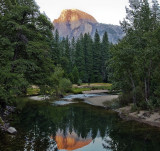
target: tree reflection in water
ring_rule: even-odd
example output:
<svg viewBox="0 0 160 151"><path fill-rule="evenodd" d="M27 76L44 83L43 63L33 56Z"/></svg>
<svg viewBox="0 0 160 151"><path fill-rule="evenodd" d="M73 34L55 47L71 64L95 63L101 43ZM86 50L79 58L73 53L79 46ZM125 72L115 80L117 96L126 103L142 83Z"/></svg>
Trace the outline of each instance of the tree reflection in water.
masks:
<svg viewBox="0 0 160 151"><path fill-rule="evenodd" d="M21 112L17 117L17 114L13 115L13 118L17 120L11 124L16 127L19 133L13 138L7 136L0 132L0 150L4 151L8 149L14 150L37 151L54 151L63 149L66 150L74 150L81 151L84 147L86 151L133 151L142 151L140 150L149 151L152 149L152 151L160 150L160 133L157 129L142 125L135 122L127 122L120 119L115 113L99 108L82 103L72 104L65 106L51 106L50 104L37 102L28 102L21 108Z"/></svg>

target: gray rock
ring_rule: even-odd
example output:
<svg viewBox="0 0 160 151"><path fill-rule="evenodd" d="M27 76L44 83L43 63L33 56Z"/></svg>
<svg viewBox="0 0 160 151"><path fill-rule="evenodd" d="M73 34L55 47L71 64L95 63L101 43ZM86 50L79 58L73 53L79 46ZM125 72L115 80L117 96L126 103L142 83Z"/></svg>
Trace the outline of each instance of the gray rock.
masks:
<svg viewBox="0 0 160 151"><path fill-rule="evenodd" d="M114 44L119 43L117 42L125 36L125 35L120 26L116 25L106 24L98 23L94 17L86 13L79 10L66 10L64 11L63 11L58 19L55 19L53 23L56 30L57 29L59 31L59 35L61 38L64 37L69 36L67 37L71 40L74 36L75 39L78 39L81 34L88 33L90 34L93 39L97 29L100 36L101 40L105 32L107 32L109 41L110 42Z"/></svg>
<svg viewBox="0 0 160 151"><path fill-rule="evenodd" d="M13 127L9 127L7 130L8 133L12 134L16 134L17 132L17 130Z"/></svg>

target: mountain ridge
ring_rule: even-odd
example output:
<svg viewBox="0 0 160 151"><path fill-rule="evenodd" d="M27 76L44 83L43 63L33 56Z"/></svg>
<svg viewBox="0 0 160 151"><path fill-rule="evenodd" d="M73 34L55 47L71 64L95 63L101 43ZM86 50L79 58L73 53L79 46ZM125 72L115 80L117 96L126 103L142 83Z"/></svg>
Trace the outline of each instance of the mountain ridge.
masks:
<svg viewBox="0 0 160 151"><path fill-rule="evenodd" d="M91 35L93 38L96 30L97 29L101 39L102 39L104 32L107 32L108 34L109 41L114 44L119 42L118 41L118 40L123 38L124 34L120 26L116 25L107 24L99 23L97 21L94 17L87 13L77 9L66 9L62 11L58 19L55 19L53 22L54 27L59 31L59 33L60 37L64 37L68 36L69 39L72 39L73 36L76 40L80 35L81 33L83 34L87 33L91 34Z"/></svg>

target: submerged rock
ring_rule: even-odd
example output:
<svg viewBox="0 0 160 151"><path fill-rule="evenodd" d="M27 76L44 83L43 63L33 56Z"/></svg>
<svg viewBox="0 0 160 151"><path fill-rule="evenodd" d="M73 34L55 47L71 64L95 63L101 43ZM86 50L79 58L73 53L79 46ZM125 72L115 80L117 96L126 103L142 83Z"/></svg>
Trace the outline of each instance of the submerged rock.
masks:
<svg viewBox="0 0 160 151"><path fill-rule="evenodd" d="M7 130L8 133L12 134L16 134L17 132L17 130L13 127L9 127Z"/></svg>

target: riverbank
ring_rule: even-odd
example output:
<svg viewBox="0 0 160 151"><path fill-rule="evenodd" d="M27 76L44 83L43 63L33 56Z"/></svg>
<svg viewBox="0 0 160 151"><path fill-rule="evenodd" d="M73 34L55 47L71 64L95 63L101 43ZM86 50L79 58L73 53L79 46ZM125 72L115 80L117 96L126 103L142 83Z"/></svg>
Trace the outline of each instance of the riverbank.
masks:
<svg viewBox="0 0 160 151"><path fill-rule="evenodd" d="M105 95L103 96L98 96L84 99L86 100L84 101L86 101L93 105L97 106L106 107L104 103L107 102L109 102L113 100L113 99L117 99L118 97L118 95Z"/></svg>
<svg viewBox="0 0 160 151"><path fill-rule="evenodd" d="M4 112L3 111L3 116L1 113L0 120L0 130L2 130L4 132L8 132L9 134L13 134L17 133L17 130L13 127L11 127L10 122L12 119L9 118L10 115L15 112L15 107L11 106L6 106L6 108Z"/></svg>
<svg viewBox="0 0 160 151"><path fill-rule="evenodd" d="M113 110L116 111L119 115L119 116L125 120L132 120L137 121L141 123L144 123L149 125L159 127L160 129L160 111L144 111L146 110L137 111L133 112L132 109L131 105L128 106L120 108ZM88 102L92 105L104 107L108 109L109 108L110 110L110 105L114 102L112 101L118 98L118 95L105 95L103 96L99 96L88 98L87 98L84 100Z"/></svg>
<svg viewBox="0 0 160 151"><path fill-rule="evenodd" d="M126 120L134 120L140 122L140 123L144 123L149 125L159 127L160 129L160 111L150 111L142 110L134 112L132 110L131 104L130 106L128 106L114 110L120 115L120 117Z"/></svg>

